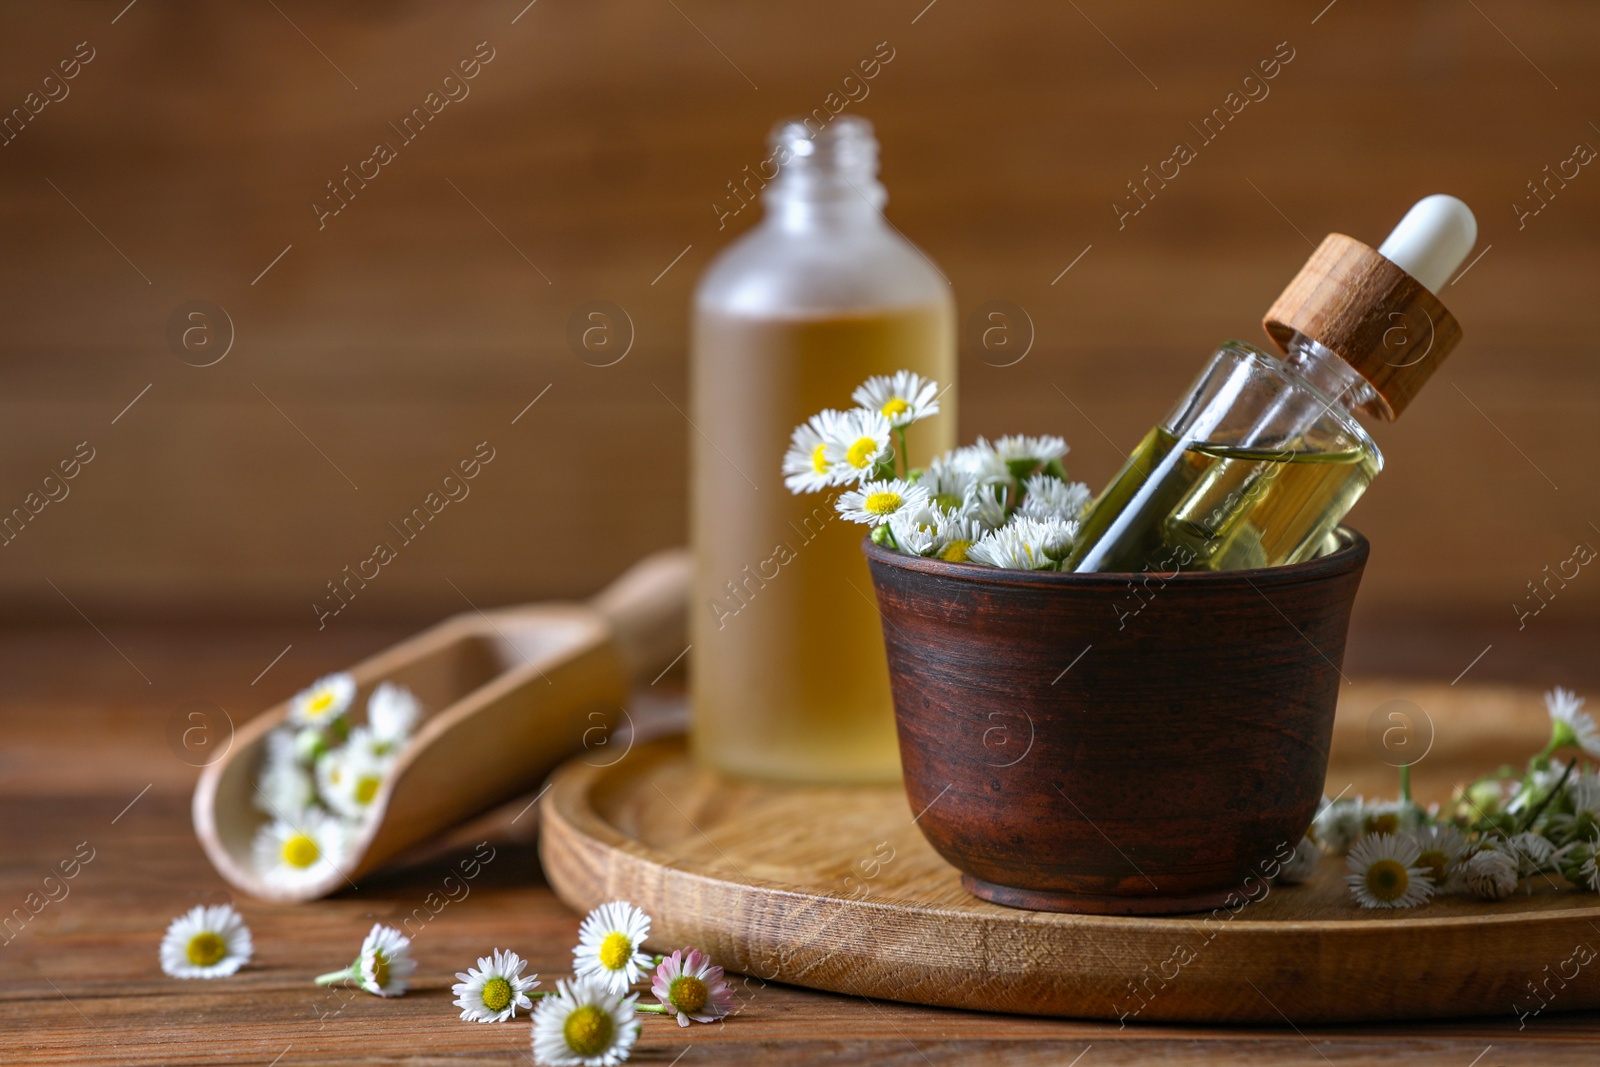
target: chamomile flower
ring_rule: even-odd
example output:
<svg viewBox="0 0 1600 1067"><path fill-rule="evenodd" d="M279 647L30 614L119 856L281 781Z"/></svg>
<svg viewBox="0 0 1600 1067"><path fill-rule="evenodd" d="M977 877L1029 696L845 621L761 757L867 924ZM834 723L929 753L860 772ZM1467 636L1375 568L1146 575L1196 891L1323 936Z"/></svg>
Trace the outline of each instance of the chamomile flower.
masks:
<svg viewBox="0 0 1600 1067"><path fill-rule="evenodd" d="M1068 446L1062 438L1051 435L1039 436L1012 435L999 438L993 448L1005 462L1013 477L1020 479L1053 462L1058 461L1068 452Z"/></svg>
<svg viewBox="0 0 1600 1067"><path fill-rule="evenodd" d="M1418 866L1419 850L1415 840L1408 834L1375 833L1362 838L1350 851L1346 863L1351 872L1346 883L1360 905L1367 908L1402 908L1420 905L1430 898L1434 888L1426 870Z"/></svg>
<svg viewBox="0 0 1600 1067"><path fill-rule="evenodd" d="M1581 839L1593 837L1600 826L1600 775L1590 771L1580 770L1570 776L1564 789L1566 802L1571 811L1552 814L1547 818L1551 833L1562 840Z"/></svg>
<svg viewBox="0 0 1600 1067"><path fill-rule="evenodd" d="M695 949L676 950L657 967L652 980L652 991L668 1015L675 1015L680 1027L687 1027L691 1021L709 1023L728 1015L733 1006L733 994L725 980L723 968L710 963L709 957Z"/></svg>
<svg viewBox="0 0 1600 1067"><path fill-rule="evenodd" d="M917 483L928 491L931 501L936 505L948 511L958 511L968 492L978 481L974 472L956 461L953 452L932 460Z"/></svg>
<svg viewBox="0 0 1600 1067"><path fill-rule="evenodd" d="M859 488L841 493L835 503L837 511L849 521L876 526L882 525L901 512L913 510L927 503L928 497L927 490L918 485L895 478L863 482Z"/></svg>
<svg viewBox="0 0 1600 1067"><path fill-rule="evenodd" d="M225 977L235 973L250 960L253 952L252 936L239 913L230 905L201 906L192 908L169 925L160 946L160 960L163 971L171 977L184 979Z"/></svg>
<svg viewBox="0 0 1600 1067"><path fill-rule="evenodd" d="M518 1008L528 1010L532 1008L532 1001L527 992L540 984L536 975L521 976L526 962L513 952L496 950L492 957L478 958L478 967L455 973L459 981L451 987L457 998L453 1004L462 1009L460 1018L464 1021L501 1022L514 1016Z"/></svg>
<svg viewBox="0 0 1600 1067"><path fill-rule="evenodd" d="M1319 841L1323 842L1330 851L1338 855L1346 855L1363 834L1364 804L1360 797L1338 799L1331 801L1325 799L1313 821L1313 829Z"/></svg>
<svg viewBox="0 0 1600 1067"><path fill-rule="evenodd" d="M253 844L253 856L258 874L273 884L289 887L318 882L337 870L344 858L346 832L339 820L313 807L294 813L283 813L259 830Z"/></svg>
<svg viewBox="0 0 1600 1067"><path fill-rule="evenodd" d="M265 752L253 802L257 809L270 816L289 817L301 811L316 800L315 786L310 775L300 763L296 754L293 731L279 729L267 734Z"/></svg>
<svg viewBox="0 0 1600 1067"><path fill-rule="evenodd" d="M385 681L377 687L369 698L367 706L367 725L379 755L392 754L405 744L419 720L422 711L420 703L408 687Z"/></svg>
<svg viewBox="0 0 1600 1067"><path fill-rule="evenodd" d="M1419 851L1416 865L1424 869L1435 887L1441 891L1458 880L1459 870L1466 847L1466 840L1456 828L1447 824L1421 827L1414 835Z"/></svg>
<svg viewBox="0 0 1600 1067"><path fill-rule="evenodd" d="M1009 484L1013 479L1011 470L1005 458L997 451L996 447L980 436L973 445L959 448L949 454L951 463L966 473L976 485L996 485Z"/></svg>
<svg viewBox="0 0 1600 1067"><path fill-rule="evenodd" d="M641 950L649 935L652 921L642 910L623 900L600 905L589 913L579 927L580 943L574 950L574 972L578 978L593 977L606 981L615 993L624 993L648 971L652 958Z"/></svg>
<svg viewBox="0 0 1600 1067"><path fill-rule="evenodd" d="M938 546L938 531L942 513L935 507L925 501L914 508L903 508L890 517L889 524L895 542L903 553L921 556L931 556Z"/></svg>
<svg viewBox="0 0 1600 1067"><path fill-rule="evenodd" d="M317 792L326 806L347 818L360 820L366 816L383 783L389 761L374 756L366 748L351 744L322 755L316 764Z"/></svg>
<svg viewBox="0 0 1600 1067"><path fill-rule="evenodd" d="M1004 490L989 483L978 483L969 489L958 512L960 517L975 524L985 532L999 529L1007 524L1008 518L1004 497Z"/></svg>
<svg viewBox="0 0 1600 1067"><path fill-rule="evenodd" d="M1414 830L1422 825L1423 810L1413 802L1397 800L1368 803L1363 805L1362 829L1367 834L1397 834L1401 832Z"/></svg>
<svg viewBox="0 0 1600 1067"><path fill-rule="evenodd" d="M890 445L890 423L880 413L863 409L855 409L841 414L826 423L828 433L825 456L829 459L835 485L870 480L878 466L889 461L893 454Z"/></svg>
<svg viewBox="0 0 1600 1067"><path fill-rule="evenodd" d="M1600 758L1600 729L1590 714L1582 710L1585 700L1571 691L1557 686L1545 695L1544 699L1552 725L1552 733L1547 752L1563 747L1576 746L1592 757Z"/></svg>
<svg viewBox="0 0 1600 1067"><path fill-rule="evenodd" d="M1461 874L1463 884L1473 896L1486 900L1503 900L1514 891L1519 881L1517 862L1510 856L1493 848L1483 848L1473 853L1462 865Z"/></svg>
<svg viewBox="0 0 1600 1067"><path fill-rule="evenodd" d="M1013 524L989 532L967 550L968 561L1004 569L1033 570L1053 568L1056 563L1045 552L1041 544L1029 542L1017 525Z"/></svg>
<svg viewBox="0 0 1600 1067"><path fill-rule="evenodd" d="M1293 855L1281 865L1276 876L1277 881L1286 885L1299 885L1309 880L1314 873L1322 852L1320 845L1309 836L1305 836L1297 843Z"/></svg>
<svg viewBox="0 0 1600 1067"><path fill-rule="evenodd" d="M871 377L854 391L851 398L863 408L877 412L887 419L893 428L903 428L939 412L937 383L910 371L900 370L889 376Z"/></svg>
<svg viewBox="0 0 1600 1067"><path fill-rule="evenodd" d="M975 520L956 513L946 511L941 513L935 528L935 542L933 554L938 558L950 562L967 562L970 549L989 531Z"/></svg>
<svg viewBox="0 0 1600 1067"><path fill-rule="evenodd" d="M1505 842L1503 847L1506 854L1516 862L1519 878L1527 878L1550 869L1555 850L1551 842L1539 834L1524 832L1513 835Z"/></svg>
<svg viewBox="0 0 1600 1067"><path fill-rule="evenodd" d="M368 992L381 997L394 997L403 995L409 987L409 979L416 969L417 963L411 956L411 941L395 928L375 923L364 940L358 955L348 968L316 977L315 982L320 985L330 985L342 982L353 983Z"/></svg>
<svg viewBox="0 0 1600 1067"><path fill-rule="evenodd" d="M1600 891L1600 863L1597 863L1597 851L1591 847L1589 856L1582 865L1580 869L1581 882L1593 891Z"/></svg>
<svg viewBox="0 0 1600 1067"><path fill-rule="evenodd" d="M1078 523L1074 520L1063 520L1056 518L1037 518L1018 516L1010 523L1028 543L1036 545L1050 559L1059 563L1070 553L1078 533Z"/></svg>
<svg viewBox="0 0 1600 1067"><path fill-rule="evenodd" d="M559 980L555 993L542 997L533 1014L532 1046L536 1064L552 1067L611 1067L626 1060L639 1036L640 1026L635 1016L636 995L625 996L609 988L604 980L580 977L574 980Z"/></svg>
<svg viewBox="0 0 1600 1067"><path fill-rule="evenodd" d="M834 425L843 413L830 409L812 417L793 431L789 448L784 457L782 467L786 487L794 494L818 492L841 481L833 458L829 453L829 442L839 436Z"/></svg>
<svg viewBox="0 0 1600 1067"><path fill-rule="evenodd" d="M1083 510L1091 495L1089 487L1083 483L1067 482L1045 473L1039 473L1028 477L1025 483L1025 496L1019 512L1025 516L1037 518L1053 518L1065 521L1076 521L1081 518Z"/></svg>
<svg viewBox="0 0 1600 1067"><path fill-rule="evenodd" d="M342 672L326 676L293 697L290 703L289 720L297 726L324 727L342 717L348 709L356 693L356 683L350 674Z"/></svg>

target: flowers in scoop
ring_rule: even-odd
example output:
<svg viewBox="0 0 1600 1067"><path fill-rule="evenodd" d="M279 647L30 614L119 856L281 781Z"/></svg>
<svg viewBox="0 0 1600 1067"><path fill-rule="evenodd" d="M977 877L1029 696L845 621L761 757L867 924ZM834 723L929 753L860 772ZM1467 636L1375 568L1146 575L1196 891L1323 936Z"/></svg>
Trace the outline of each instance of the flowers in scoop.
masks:
<svg viewBox="0 0 1600 1067"><path fill-rule="evenodd" d="M375 923L363 942L356 958L347 968L319 976L315 980L318 985L331 985L343 982L351 983L375 995L386 998L404 995L409 987L409 979L418 966L411 956L411 941L396 929Z"/></svg>
<svg viewBox="0 0 1600 1067"><path fill-rule="evenodd" d="M639 1036L640 1024L635 1017L636 995L623 995L602 978L579 978L559 981L555 993L541 999L533 1015L532 1047L536 1063L560 1067L610 1067L626 1060Z"/></svg>
<svg viewBox="0 0 1600 1067"><path fill-rule="evenodd" d="M1059 436L1010 435L991 443L984 439L932 458L924 469L909 465L907 428L940 412L938 383L906 370L870 379L852 393L857 409L823 411L795 429L781 465L787 487L796 494L838 489L833 506L845 519L870 526L874 542L901 552L953 562L1023 570L1062 570L1071 552L1090 493L1086 485L1068 480L1062 461L1069 447Z"/></svg>
<svg viewBox="0 0 1600 1067"><path fill-rule="evenodd" d="M515 953L495 949L493 956L479 958L477 967L456 974L458 981L451 989L457 998L453 1003L461 1009L461 1019L466 1021L499 1022L514 1017L517 1009L531 1010L533 1004L527 993L540 984L536 975L521 976L526 963Z"/></svg>
<svg viewBox="0 0 1600 1067"><path fill-rule="evenodd" d="M209 979L232 975L251 959L253 952L252 935L239 913L230 905L201 906L196 906L171 922L160 945L160 960L163 971L171 977L186 979Z"/></svg>
<svg viewBox="0 0 1600 1067"><path fill-rule="evenodd" d="M652 959L642 951L642 944L649 936L652 921L643 911L628 902L617 901L601 905L589 913L580 926L580 942L573 952L574 970L579 978L590 977L602 982L615 992L624 993L650 969Z"/></svg>
<svg viewBox="0 0 1600 1067"><path fill-rule="evenodd" d="M253 854L258 873L278 885L299 885L319 881L344 864L346 845L364 829L372 807L422 715L422 707L409 688L385 680L367 696L364 722L351 724L359 686L350 674L328 674L290 700L288 723L266 735L253 803L269 820L258 832Z"/></svg>

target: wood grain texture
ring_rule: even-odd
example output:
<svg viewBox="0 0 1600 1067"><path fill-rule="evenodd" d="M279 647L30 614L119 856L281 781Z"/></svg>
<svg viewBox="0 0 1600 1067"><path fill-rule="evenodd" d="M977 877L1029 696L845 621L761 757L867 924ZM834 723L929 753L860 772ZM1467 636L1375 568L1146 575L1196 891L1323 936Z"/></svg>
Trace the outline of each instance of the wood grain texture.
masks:
<svg viewBox="0 0 1600 1067"><path fill-rule="evenodd" d="M983 1010L1152 1022L1278 1023L1285 1018L1320 1022L1466 1015L1600 1007L1600 969L1583 967L1600 953L1600 899L1551 878L1497 906L1448 896L1421 910L1377 912L1361 909L1348 897L1342 860L1325 857L1313 881L1297 888L1269 884L1277 865L1266 863L1237 882L1227 900L1189 915L1160 918L1060 914L1003 907L972 896L915 825L938 807L885 787L787 787L728 779L693 765L678 742L657 742L604 769L577 760L559 772L543 810L542 862L558 895L577 910L616 898L631 899L652 914L657 945L698 944L744 973L848 994ZM1463 689L1430 693L1434 724L1443 736L1483 715L1497 700ZM1134 875L1148 842L1107 837ZM1376 692L1367 685L1351 690L1350 699L1364 705Z"/></svg>
<svg viewBox="0 0 1600 1067"><path fill-rule="evenodd" d="M1468 339L1398 424L1375 431L1390 463L1351 518L1376 546L1365 595L1374 610L1448 609L1515 623L1507 603L1590 532L1600 480L1584 429L1600 420L1600 360L1586 308L1600 264L1600 201L1589 166L1564 185L1537 185L1594 134L1584 102L1600 98L1600 9L1581 0L1373 5L1226 0L1205 6L828 0L537 3L511 2L228 5L182 0L80 0L9 8L0 38L0 110L9 113L84 39L99 54L0 154L0 507L10 512L80 440L98 456L0 555L4 615L78 620L46 577L95 619L206 615L315 624L309 605L481 439L501 455L336 625L429 621L465 607L447 578L483 605L587 594L646 551L682 541L686 524L685 335L689 293L711 256L753 221L754 207L717 224L776 117L817 109L881 40L897 53L848 112L878 125L890 217L951 279L962 327L961 434L1063 433L1075 477L1103 484L1226 336L1261 342L1257 319L1328 231L1378 242L1417 196L1448 189L1478 210L1486 255L1444 295ZM482 40L498 53L455 102L321 230L310 206ZM233 352L210 368L186 366L167 349L166 321L182 302L201 297L226 308L238 334ZM627 308L637 342L615 367L586 365L567 347L566 321L587 300ZM992 300L1024 309L1034 345L1020 364L982 348L975 312ZM1194 131L1283 40L1296 56L1209 144ZM1116 213L1182 140L1200 154L1120 228ZM1593 617L1600 582L1575 582L1538 622ZM605 492L573 493L576 471L615 469Z"/></svg>
<svg viewBox="0 0 1600 1067"><path fill-rule="evenodd" d="M548 981L565 974L579 916L556 899L540 873L522 800L444 844L328 900L291 906L236 900L256 936L257 960L228 983L174 982L158 971L156 947L167 921L192 905L229 899L188 826L188 803L197 772L168 749L163 728L179 702L207 696L242 718L319 675L387 647L404 635L392 629L346 628L295 648L261 676L294 632L283 627L107 628L107 633L152 680L149 686L102 637L80 621L72 630L9 632L0 644L0 893L6 908L17 906L81 840L98 850L65 899L46 908L0 950L0 1063L114 1066L167 1064L379 1064L436 1067L467 1062L528 1065L526 1022L483 1027L458 1022L448 989L453 973L495 946L516 949ZM1066 1065L1159 1063L1192 1067L1427 1064L1532 1067L1590 1064L1600 1033L1600 1015L1546 1012L1520 1029L1508 1009L1479 1019L1350 1026L1294 1022L1250 1028L1069 1021L921 1007L831 994L740 977L736 982L742 1011L724 1026L679 1027L648 1017L634 1063L798 1065ZM402 1000L337 999L309 984L311 976L340 965L373 921L404 923L487 838L497 850L466 898L441 909L416 939L419 986ZM1481 691L1483 715L1432 773L1437 751L1418 768L1428 790L1529 743L1543 712L1525 693ZM1362 738L1368 706L1349 700L1334 733L1334 767L1355 792L1392 789L1392 774L1373 760ZM1452 650L1397 639L1389 653L1420 669L1459 669ZM639 693L633 712L682 710L671 676ZM1433 688L1395 683L1367 691L1366 701L1408 698L1426 703Z"/></svg>

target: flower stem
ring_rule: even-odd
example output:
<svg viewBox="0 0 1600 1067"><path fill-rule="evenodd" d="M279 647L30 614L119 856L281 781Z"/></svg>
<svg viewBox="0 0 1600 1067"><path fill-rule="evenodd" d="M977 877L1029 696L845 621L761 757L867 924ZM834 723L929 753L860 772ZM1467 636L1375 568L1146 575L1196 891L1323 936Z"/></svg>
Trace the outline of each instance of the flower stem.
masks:
<svg viewBox="0 0 1600 1067"><path fill-rule="evenodd" d="M904 427L896 428L894 432L899 443L898 458L902 478L908 477L909 463L907 452L906 436Z"/></svg>
<svg viewBox="0 0 1600 1067"><path fill-rule="evenodd" d="M325 986L335 984L342 981L355 981L355 963L351 966L339 971L327 973L314 979L316 984Z"/></svg>
<svg viewBox="0 0 1600 1067"><path fill-rule="evenodd" d="M636 1004L635 1008L636 1012L661 1014L665 1015L673 1012L667 1005L658 1003L653 1005L643 1004Z"/></svg>
<svg viewBox="0 0 1600 1067"><path fill-rule="evenodd" d="M1411 785L1410 764L1399 767L1399 799L1401 803L1409 807L1413 804Z"/></svg>

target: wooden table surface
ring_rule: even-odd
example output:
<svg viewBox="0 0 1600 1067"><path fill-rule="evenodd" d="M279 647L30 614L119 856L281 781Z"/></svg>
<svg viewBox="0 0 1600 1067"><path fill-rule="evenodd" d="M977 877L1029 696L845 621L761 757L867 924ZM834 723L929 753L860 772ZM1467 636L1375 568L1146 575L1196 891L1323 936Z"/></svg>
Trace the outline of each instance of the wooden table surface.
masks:
<svg viewBox="0 0 1600 1067"><path fill-rule="evenodd" d="M194 841L187 808L196 770L175 757L166 740L169 720L190 699L214 700L238 720L273 703L316 672L347 663L398 635L360 632L292 651L257 678L283 645L272 630L114 630L103 640L86 626L77 631L11 633L0 645L0 901L7 913L41 890L44 876L85 841L94 852L69 889L0 946L0 1064L398 1063L530 1062L526 1020L497 1025L462 1024L450 1002L452 975L495 947L516 949L549 983L566 972L579 918L555 899L540 873L530 818L513 822L519 803L468 828L435 851L331 900L296 907L235 901L255 934L256 959L234 979L183 983L161 975L156 949L168 920L193 905L232 899ZM1547 1013L1520 1027L1510 1011L1488 1018L1404 1025L1227 1029L1109 1025L940 1010L819 993L751 980L739 983L740 1012L724 1024L684 1028L646 1016L634 1063L947 1063L1068 1064L1409 1063L1455 1065L1592 1063L1600 1040L1600 1016ZM372 922L400 922L437 890L453 864L486 839L494 852L465 897L443 907L417 934L418 981L409 996L393 1001L317 988L310 977L346 964Z"/></svg>

